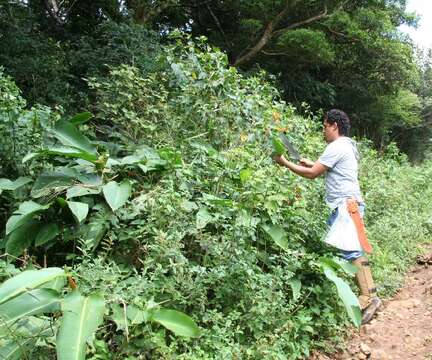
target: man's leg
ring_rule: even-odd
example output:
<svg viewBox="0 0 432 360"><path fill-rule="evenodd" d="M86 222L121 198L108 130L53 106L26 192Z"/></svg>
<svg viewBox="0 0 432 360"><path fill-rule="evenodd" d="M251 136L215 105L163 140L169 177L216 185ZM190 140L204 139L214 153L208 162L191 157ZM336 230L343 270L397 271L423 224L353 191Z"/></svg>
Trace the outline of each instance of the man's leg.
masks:
<svg viewBox="0 0 432 360"><path fill-rule="evenodd" d="M382 304L382 302L377 295L375 286L371 272L368 260L363 251L353 251L339 250L340 255L343 259L352 263L356 266L358 270L356 273L356 281L360 291L359 301L362 311L362 324L365 324L369 322ZM327 223L330 227L338 216L337 207L332 213ZM363 203L358 205L361 217L364 217L365 206Z"/></svg>
<svg viewBox="0 0 432 360"><path fill-rule="evenodd" d="M369 262L366 256L361 256L355 259L351 262L357 267L358 271L356 273L356 280L360 291L359 300L360 305L362 310L362 324L366 324L371 320L373 316L378 310L382 304L382 302L377 295L376 289L371 272Z"/></svg>

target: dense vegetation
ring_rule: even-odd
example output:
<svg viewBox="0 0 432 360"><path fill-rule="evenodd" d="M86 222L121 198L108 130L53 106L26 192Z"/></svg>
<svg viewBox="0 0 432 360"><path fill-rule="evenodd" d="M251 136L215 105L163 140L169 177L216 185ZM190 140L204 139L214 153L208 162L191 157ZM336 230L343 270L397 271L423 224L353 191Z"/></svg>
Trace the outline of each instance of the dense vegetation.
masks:
<svg viewBox="0 0 432 360"><path fill-rule="evenodd" d="M229 64L234 57L211 47L205 38L194 39L171 28L185 22L174 9L190 6L187 2L126 2L120 11L115 1L61 2L64 7L47 13L44 2L29 1L25 3L1 2L0 16L6 52L0 53L0 120L0 213L1 233L0 284L0 355L8 358L51 359L64 356L68 337L76 339L74 314L79 314L88 327L78 340L88 359L299 359L307 357L313 349L332 349L341 345L350 319L328 275L329 271L351 283L350 267L333 261L333 251L322 244L328 213L323 200L323 182L301 179L275 165L270 157L272 136L285 130L304 156L315 159L326 146L320 135L321 114L304 103L300 111L285 101L287 89L277 90L278 80L264 72L243 73ZM432 164L412 166L394 144L375 151L374 143L363 138L360 145L362 155L361 182L367 205L366 223L375 252L372 258L381 295L391 294L432 230L430 221ZM424 109L430 109L430 65L426 57L421 68L424 75L417 96L424 100ZM33 298L43 298L48 305L37 311L30 307ZM413 120L425 137L426 117ZM149 24L158 24L160 33L148 30ZM313 13L299 8L297 16ZM408 116L414 114L395 102ZM22 287L10 289L19 279ZM146 5L153 9L139 14Z"/></svg>
<svg viewBox="0 0 432 360"><path fill-rule="evenodd" d="M407 36L397 29L400 24L416 24L416 16L405 12L406 0L306 1L269 0L251 1L218 1L175 0L157 1L139 0L119 2L115 0L81 1L15 1L1 0L0 5L0 28L2 29L0 63L15 80L31 104L40 103L53 106L63 106L69 114L87 110L92 103L85 78L108 73L107 65L129 64L142 68L158 66L154 59L161 41L165 42L173 29L180 29L196 36L206 36L211 44L217 46L227 53L230 63L249 73L264 69L275 76L283 98L301 111L303 102L307 102L313 111L333 107L345 109L353 120L355 135L369 137L377 148L382 148L393 141L414 160L422 160L430 144L426 139L430 137L431 53L418 51ZM149 36L150 29L157 32Z"/></svg>

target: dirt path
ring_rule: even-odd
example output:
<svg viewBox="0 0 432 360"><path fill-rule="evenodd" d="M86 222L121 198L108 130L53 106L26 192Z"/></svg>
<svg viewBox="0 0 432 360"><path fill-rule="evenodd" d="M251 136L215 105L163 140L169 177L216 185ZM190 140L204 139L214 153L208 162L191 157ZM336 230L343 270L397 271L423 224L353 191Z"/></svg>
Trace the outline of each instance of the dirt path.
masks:
<svg viewBox="0 0 432 360"><path fill-rule="evenodd" d="M429 248L429 254L418 258L418 264L407 276L405 284L391 300L384 301L384 306L376 318L366 325L362 326L359 333L353 335L347 349L343 354L339 354L328 357L321 355L316 356L316 360L355 360L360 359L383 360L432 360L432 252Z"/></svg>

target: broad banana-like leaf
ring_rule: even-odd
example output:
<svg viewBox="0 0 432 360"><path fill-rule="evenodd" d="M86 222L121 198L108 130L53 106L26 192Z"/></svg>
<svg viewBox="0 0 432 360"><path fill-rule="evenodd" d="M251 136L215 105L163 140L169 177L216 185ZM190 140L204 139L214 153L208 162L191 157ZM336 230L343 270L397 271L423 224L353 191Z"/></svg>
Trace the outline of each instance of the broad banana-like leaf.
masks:
<svg viewBox="0 0 432 360"><path fill-rule="evenodd" d="M21 203L19 207L8 220L6 224L6 235L7 235L28 221L32 216L38 212L48 209L50 205L41 205L35 202L31 201L27 201L22 203Z"/></svg>
<svg viewBox="0 0 432 360"><path fill-rule="evenodd" d="M45 196L51 194L53 187L57 193L59 189L66 189L74 184L79 173L71 169L62 169L61 171L49 172L42 173L36 180L31 191L31 195L33 198L37 198Z"/></svg>
<svg viewBox="0 0 432 360"><path fill-rule="evenodd" d="M32 315L38 315L44 313L57 311L60 309L59 294L55 291L51 289L44 289L36 289L20 295L0 305L0 327L9 326L21 318Z"/></svg>
<svg viewBox="0 0 432 360"><path fill-rule="evenodd" d="M9 300L13 299L15 297L32 289L34 289L59 277L64 277L67 275L63 269L53 267L39 270L28 270L21 273L7 280L0 285L0 304L2 304Z"/></svg>
<svg viewBox="0 0 432 360"><path fill-rule="evenodd" d="M9 234L6 239L6 244L5 248L7 253L15 256L19 256L23 253L26 248L29 248L35 238L41 229L42 225L39 221L34 220L30 218L26 218L26 222L16 229Z"/></svg>
<svg viewBox="0 0 432 360"><path fill-rule="evenodd" d="M84 152L87 152L93 154L97 154L96 148L92 145L88 138L87 138L77 129L75 125L67 121L63 120L59 120L55 125L55 130L54 128L53 133L56 137L63 145L70 146L77 148Z"/></svg>
<svg viewBox="0 0 432 360"><path fill-rule="evenodd" d="M62 156L68 158L77 158L85 160L90 162L94 162L97 160L97 156L94 154L75 147L65 146L62 147L60 146L56 147L50 147L46 149L41 150L40 153L44 155L49 155Z"/></svg>
<svg viewBox="0 0 432 360"><path fill-rule="evenodd" d="M0 178L0 191L2 190L6 190L13 191L32 181L30 178L24 177L20 177L14 181L4 178Z"/></svg>
<svg viewBox="0 0 432 360"><path fill-rule="evenodd" d="M5 360L19 360L23 359L22 354L30 348L36 343L37 339L33 337L28 338L24 339L6 341L4 344L0 343L0 359Z"/></svg>
<svg viewBox="0 0 432 360"><path fill-rule="evenodd" d="M96 330L102 322L105 309L104 299L100 295L94 294L87 297L82 296L79 292L75 290L64 299L62 306L63 317L59 331L57 335L57 354L58 360L84 360L86 351L87 342L91 341Z"/></svg>
<svg viewBox="0 0 432 360"><path fill-rule="evenodd" d="M11 328L4 334L0 334L0 359L5 360L13 360L30 359L29 353L38 339L34 335L43 336L53 336L52 325L49 320L43 320L33 316L19 320L17 324ZM25 352L27 356L23 356Z"/></svg>
<svg viewBox="0 0 432 360"><path fill-rule="evenodd" d="M181 312L175 310L167 309L159 309L155 310L150 319L159 323L176 334L177 335L185 337L195 337L199 336L199 328L191 318L185 314Z"/></svg>
<svg viewBox="0 0 432 360"><path fill-rule="evenodd" d="M73 116L69 121L71 123L75 125L77 125L82 124L86 122L91 118L93 117L92 113L88 112L82 112L84 113L79 113Z"/></svg>
<svg viewBox="0 0 432 360"><path fill-rule="evenodd" d="M54 223L49 223L43 225L37 234L35 238L35 246L41 246L55 238L58 235L60 231L58 224Z"/></svg>
<svg viewBox="0 0 432 360"><path fill-rule="evenodd" d="M321 257L319 260L320 263L334 269L335 270L343 270L345 273L350 274L355 274L357 271L357 267L354 265L350 263L345 260L335 257L331 258L325 257Z"/></svg>
<svg viewBox="0 0 432 360"><path fill-rule="evenodd" d="M46 289L51 289L56 291L57 292L61 292L64 287L66 284L67 280L66 276L62 277L58 277L44 284L43 283L43 288Z"/></svg>
<svg viewBox="0 0 432 360"><path fill-rule="evenodd" d="M356 327L360 327L362 318L362 316L359 303L357 298L347 283L337 276L333 269L325 265L324 264L323 268L325 276L335 284L337 288L338 294L343 303L350 318L353 323Z"/></svg>
<svg viewBox="0 0 432 360"><path fill-rule="evenodd" d="M285 230L281 227L282 226L272 224L262 225L263 230L267 233L278 246L285 250L288 248L288 244Z"/></svg>
<svg viewBox="0 0 432 360"><path fill-rule="evenodd" d="M131 193L131 185L128 181L124 181L120 184L114 181L112 181L103 186L103 193L106 200L109 205L114 212L116 210L125 204L129 197Z"/></svg>

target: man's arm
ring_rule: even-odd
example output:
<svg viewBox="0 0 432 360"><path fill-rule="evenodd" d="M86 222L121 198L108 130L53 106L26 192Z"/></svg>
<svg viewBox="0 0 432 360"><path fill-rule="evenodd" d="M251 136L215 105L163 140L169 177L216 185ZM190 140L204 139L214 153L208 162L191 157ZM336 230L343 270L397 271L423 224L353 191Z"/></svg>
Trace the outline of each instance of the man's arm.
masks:
<svg viewBox="0 0 432 360"><path fill-rule="evenodd" d="M310 179L314 179L319 176L323 174L328 168L324 165L317 161L312 165L312 163L305 163L305 160L300 162L311 166L306 166L298 165L294 163L289 161L282 155L280 156L276 155L273 159L280 165L288 168L295 173L303 177Z"/></svg>

